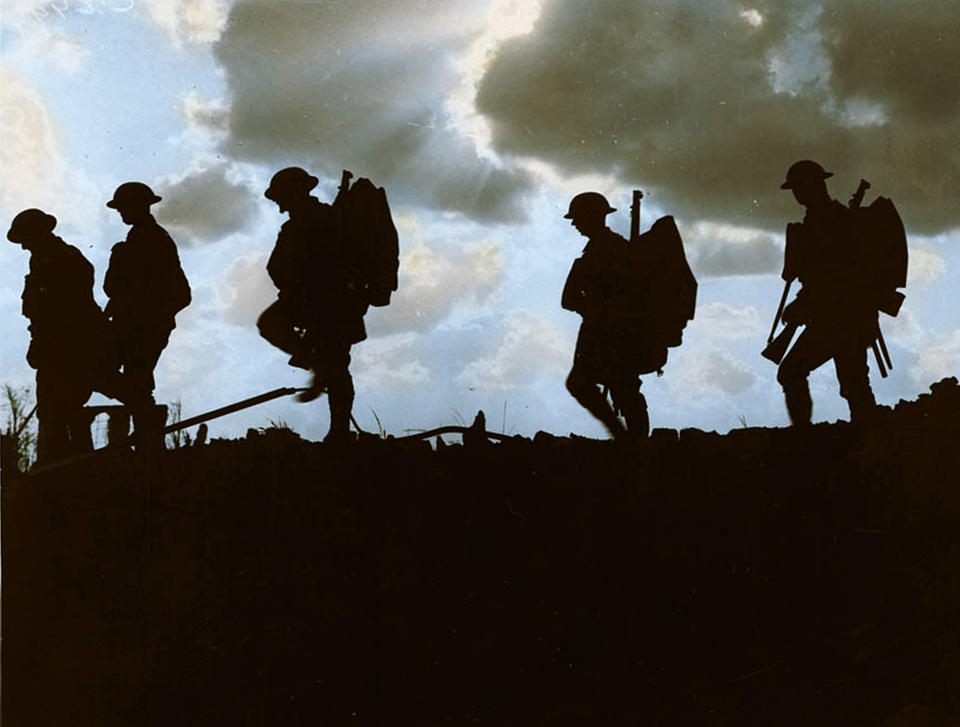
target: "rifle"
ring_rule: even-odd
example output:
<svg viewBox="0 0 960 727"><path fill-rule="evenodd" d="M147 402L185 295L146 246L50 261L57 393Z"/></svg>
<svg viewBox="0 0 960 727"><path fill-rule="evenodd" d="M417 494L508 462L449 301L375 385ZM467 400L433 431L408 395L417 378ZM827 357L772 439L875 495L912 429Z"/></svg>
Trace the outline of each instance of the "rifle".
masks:
<svg viewBox="0 0 960 727"><path fill-rule="evenodd" d="M630 241L632 244L638 242L640 235L640 208L643 195L642 191L634 189L632 198L631 213Z"/></svg>
<svg viewBox="0 0 960 727"><path fill-rule="evenodd" d="M333 203L335 205L341 200L342 196L349 191L349 183L353 176L352 172L343 169L342 173L340 187L339 185L337 195Z"/></svg>
<svg viewBox="0 0 960 727"><path fill-rule="evenodd" d="M800 244L798 232L801 228L795 223L789 223L786 229L785 265L783 274L785 285L766 346L760 355L779 365L797 330L799 324L794 322L787 323L784 329L778 336L774 337L777 328L782 318L791 285L796 276L795 271L789 268L786 260L789 256L786 251Z"/></svg>
<svg viewBox="0 0 960 727"><path fill-rule="evenodd" d="M768 344L761 353L761 355L776 364L779 365L797 330L799 324L795 322L789 322L785 327L781 333L775 338L769 341ZM786 286L789 287L789 281Z"/></svg>

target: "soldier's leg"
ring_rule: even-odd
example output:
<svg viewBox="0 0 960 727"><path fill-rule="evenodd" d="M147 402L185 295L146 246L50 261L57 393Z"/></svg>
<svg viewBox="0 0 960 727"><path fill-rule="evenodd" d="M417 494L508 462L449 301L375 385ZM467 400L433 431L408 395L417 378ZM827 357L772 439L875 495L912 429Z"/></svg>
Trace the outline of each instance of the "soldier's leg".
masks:
<svg viewBox="0 0 960 727"><path fill-rule="evenodd" d="M127 404L131 411L134 429L134 441L138 449L160 449L163 445L162 429L165 422L160 420L153 393L155 386L153 371L169 339L170 329L165 327L140 327L131 333L125 347L124 374L128 396Z"/></svg>
<svg viewBox="0 0 960 727"><path fill-rule="evenodd" d="M642 382L636 374L628 373L623 376L619 382L612 387L612 398L617 408L627 421L627 430L633 435L644 437L649 435L649 417L646 399L640 391Z"/></svg>
<svg viewBox="0 0 960 727"><path fill-rule="evenodd" d="M812 400L810 394L808 379L810 373L831 358L833 353L827 340L816 330L808 326L802 333L780 365L776 378L783 388L787 410L792 424L796 426L810 425L812 416Z"/></svg>
<svg viewBox="0 0 960 727"><path fill-rule="evenodd" d="M603 346L604 342L598 332L584 324L580 329L575 349L573 366L566 380L566 388L577 401L605 426L613 437L624 436L626 429L597 385L603 378L603 366L608 353Z"/></svg>
<svg viewBox="0 0 960 727"><path fill-rule="evenodd" d="M323 377L327 390L330 415L330 429L324 441L340 441L349 438L350 420L355 393L352 377L349 371L350 356L349 351L349 345L345 345L329 352L325 359L323 371Z"/></svg>
<svg viewBox="0 0 960 727"><path fill-rule="evenodd" d="M78 380L74 372L65 367L56 366L37 370L38 427L42 432L42 436L38 436L38 462L47 463L73 456L92 449L89 424L82 408L91 392L84 382Z"/></svg>
<svg viewBox="0 0 960 727"><path fill-rule="evenodd" d="M874 394L870 385L867 358L867 349L855 341L839 345L834 360L841 396L846 399L850 410L851 421L856 422L868 418L875 411L876 405Z"/></svg>
<svg viewBox="0 0 960 727"><path fill-rule="evenodd" d="M62 459L67 453L69 440L67 424L58 402L56 377L46 368L38 368L36 376L37 420L38 424L36 465L43 465Z"/></svg>
<svg viewBox="0 0 960 727"><path fill-rule="evenodd" d="M257 324L258 331L263 338L273 345L291 356L290 365L306 369L310 368L309 361L302 336L297 331L286 307L281 301L277 300L265 309L258 319Z"/></svg>
<svg viewBox="0 0 960 727"><path fill-rule="evenodd" d="M626 429L620 421L600 389L588 367L575 360L574 365L566 381L566 387L573 397L608 429L612 436L619 437L626 433Z"/></svg>
<svg viewBox="0 0 960 727"><path fill-rule="evenodd" d="M92 392L92 388L87 381L81 381L71 388L67 412L71 454L80 454L93 451L93 445L91 431L91 417L84 411L84 407Z"/></svg>

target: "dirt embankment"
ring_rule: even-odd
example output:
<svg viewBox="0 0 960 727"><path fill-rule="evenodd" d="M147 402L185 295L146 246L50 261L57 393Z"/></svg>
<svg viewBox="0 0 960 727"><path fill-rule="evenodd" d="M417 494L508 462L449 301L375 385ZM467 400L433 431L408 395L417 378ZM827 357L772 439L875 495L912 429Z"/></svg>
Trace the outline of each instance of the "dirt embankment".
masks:
<svg viewBox="0 0 960 727"><path fill-rule="evenodd" d="M164 453L150 462L130 454L97 460L3 484L3 716L7 725L434 725L938 724L960 714L960 492L957 487L960 387L948 379L915 402L903 402L865 430L838 423L807 430L742 429L723 436L691 430L658 432L649 442L632 446L548 436L432 449L425 443L367 440L339 452L279 430Z"/></svg>

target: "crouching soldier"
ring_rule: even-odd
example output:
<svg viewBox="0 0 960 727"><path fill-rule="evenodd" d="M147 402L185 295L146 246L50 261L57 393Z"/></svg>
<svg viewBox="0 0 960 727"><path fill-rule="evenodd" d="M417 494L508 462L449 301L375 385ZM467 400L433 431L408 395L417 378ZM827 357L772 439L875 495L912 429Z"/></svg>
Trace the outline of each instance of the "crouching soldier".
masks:
<svg viewBox="0 0 960 727"><path fill-rule="evenodd" d="M351 345L367 338L363 319L367 305L356 262L351 251L339 235L333 207L310 195L319 180L299 167L290 167L277 171L264 195L290 216L280 229L275 246L267 264L267 271L278 290L278 299L261 314L257 326L262 337L291 356L290 365L312 371L309 388L298 396L301 401L311 401L326 391L330 412L330 428L324 442L340 442L349 439L349 425L354 396L353 381L349 370Z"/></svg>
<svg viewBox="0 0 960 727"><path fill-rule="evenodd" d="M52 233L58 221L52 216L37 209L27 209L15 217L7 234L8 239L31 253L30 264L22 295L22 313L30 322L31 340L27 355L28 364L36 370L37 413L39 422L37 464L45 464L92 449L89 419L84 415L83 407L94 389L112 395L117 365L110 342L106 319L93 297L94 269L80 251Z"/></svg>
<svg viewBox="0 0 960 727"><path fill-rule="evenodd" d="M149 441L155 445L164 422L158 421L153 393L155 386L154 369L174 327L176 314L191 302L191 291L181 266L176 245L165 229L159 225L149 209L161 199L147 185L139 182L127 182L119 186L107 206L116 210L130 229L125 240L113 246L103 288L109 299L105 311L111 321L123 370L123 390L119 397L131 410L138 447Z"/></svg>

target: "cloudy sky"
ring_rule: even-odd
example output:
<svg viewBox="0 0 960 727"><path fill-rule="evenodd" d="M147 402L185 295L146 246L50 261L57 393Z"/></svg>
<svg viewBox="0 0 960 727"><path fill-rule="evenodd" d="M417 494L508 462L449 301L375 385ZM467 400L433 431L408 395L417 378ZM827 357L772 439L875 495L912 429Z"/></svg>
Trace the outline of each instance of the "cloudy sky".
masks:
<svg viewBox="0 0 960 727"><path fill-rule="evenodd" d="M157 368L158 401L180 401L185 417L281 386L302 386L307 377L256 335L254 321L276 294L263 268L284 217L261 195L274 171L294 163L321 177L317 196L331 200L343 168L386 188L401 238L400 288L391 306L368 313L369 339L353 348L357 419L363 428L397 434L470 420L482 408L491 429L530 435L539 430L604 437L604 431L563 389L580 319L558 306L564 276L585 242L562 216L573 193L602 191L617 209L609 224L626 235L631 189L644 190L643 228L665 213L676 216L699 287L698 311L661 377L644 377L653 426L712 430L788 424L773 366L760 356L779 297L783 228L803 211L779 185L793 160L813 157L834 173L830 192L845 202L863 177L897 204L908 230L911 256L907 303L898 318L881 320L895 365L888 379L871 374L881 404L913 397L960 368L960 312L951 291L960 278L960 11L953 0L824 0L593 0L369 0L347 3L318 0L4 0L0 6L0 225L26 207L40 207L59 218L58 234L84 252L97 269L97 299L111 246L128 230L104 204L122 181L144 180L164 198L154 212L175 238L194 293ZM0 268L0 312L3 328L0 380L30 386L34 375L24 362L29 335L18 305L28 254L8 244ZM304 405L287 398L212 422L211 436L233 436L280 419L315 440L327 430L326 401ZM815 420L847 418L831 364L812 375Z"/></svg>

